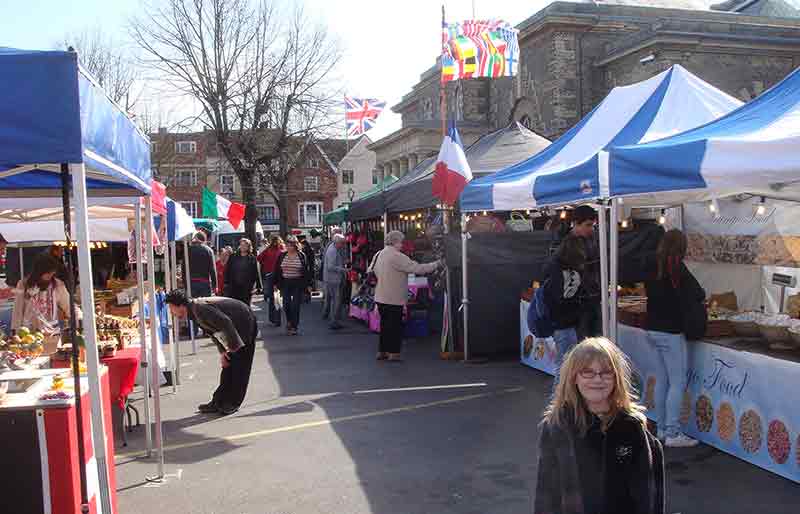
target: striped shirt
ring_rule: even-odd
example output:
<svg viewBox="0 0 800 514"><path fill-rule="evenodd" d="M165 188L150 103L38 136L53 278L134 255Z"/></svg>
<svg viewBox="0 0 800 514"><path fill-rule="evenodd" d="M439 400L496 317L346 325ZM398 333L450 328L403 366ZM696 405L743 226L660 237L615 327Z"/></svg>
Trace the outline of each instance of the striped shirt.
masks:
<svg viewBox="0 0 800 514"><path fill-rule="evenodd" d="M282 263L281 266L283 277L287 279L293 279L302 278L304 275L304 268L301 260L299 254L294 255L294 256L287 254Z"/></svg>

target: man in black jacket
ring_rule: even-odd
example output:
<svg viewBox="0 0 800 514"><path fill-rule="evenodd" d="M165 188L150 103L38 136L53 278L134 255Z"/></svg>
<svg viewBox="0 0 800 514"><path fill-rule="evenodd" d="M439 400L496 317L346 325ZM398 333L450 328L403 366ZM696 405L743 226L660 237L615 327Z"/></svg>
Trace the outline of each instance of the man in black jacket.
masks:
<svg viewBox="0 0 800 514"><path fill-rule="evenodd" d="M249 306L238 300L224 297L215 297L188 299L182 290L172 290L165 299L173 316L182 319L190 319L200 326L215 342L220 352L220 361L221 369L220 382L209 403L198 406L199 411L205 413L217 412L224 415L235 413L243 401L248 387L255 348L255 342L258 331L257 321Z"/></svg>
<svg viewBox="0 0 800 514"><path fill-rule="evenodd" d="M578 342L588 337L598 336L602 334L600 271L600 254L594 228L597 221L597 213L591 206L582 205L575 208L573 212L573 227L570 234L579 238L585 245L586 264L582 274L582 285L584 292L584 303L577 329Z"/></svg>
<svg viewBox="0 0 800 514"><path fill-rule="evenodd" d="M206 244L206 236L202 231L198 231L193 238L192 244L189 247L189 264L191 275L190 279L191 287L191 296L195 298L208 297L212 295L212 291L217 291L217 275L214 255L212 250ZM186 262L184 259L183 264L183 276L187 278L186 269Z"/></svg>

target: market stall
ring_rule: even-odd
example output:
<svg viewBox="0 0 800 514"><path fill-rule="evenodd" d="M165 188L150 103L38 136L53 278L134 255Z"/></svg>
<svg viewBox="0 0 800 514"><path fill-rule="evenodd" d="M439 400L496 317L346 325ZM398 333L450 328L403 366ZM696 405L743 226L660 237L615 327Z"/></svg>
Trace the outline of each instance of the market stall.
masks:
<svg viewBox="0 0 800 514"><path fill-rule="evenodd" d="M0 52L0 69L4 78L0 85L0 181L0 194L7 202L2 208L25 210L41 206L62 208L67 245L72 242L71 221L74 210L81 303L85 306L94 306L87 197L128 199L128 204L137 197L149 195L151 178L149 142L122 110L110 100L99 85L80 67L75 52L40 52L2 48ZM73 393L52 386L55 392L75 406L74 433L45 425L44 432L48 440L54 430L67 437L60 440L77 450L76 466L80 493L71 499L67 510L47 501L47 486L61 477L41 467L42 501L51 510L61 512L81 512L82 506L93 512L116 513L114 470L108 461L113 452L113 442L106 429L108 412L102 398L104 368L100 368L97 348L98 336L94 308L88 308L83 311L82 331L86 349L86 378L82 380L77 358L73 360ZM41 405L37 402L49 397L26 391L22 400L29 406L64 410L65 405ZM20 477L12 475L3 481L3 486L15 491L25 489ZM75 302L70 300L70 338L73 342L77 321ZM91 416L84 417L84 395L89 400ZM66 252L68 277L72 272L71 252ZM96 485L89 490L87 477L97 477L90 482ZM88 434L83 430L87 426L92 427Z"/></svg>

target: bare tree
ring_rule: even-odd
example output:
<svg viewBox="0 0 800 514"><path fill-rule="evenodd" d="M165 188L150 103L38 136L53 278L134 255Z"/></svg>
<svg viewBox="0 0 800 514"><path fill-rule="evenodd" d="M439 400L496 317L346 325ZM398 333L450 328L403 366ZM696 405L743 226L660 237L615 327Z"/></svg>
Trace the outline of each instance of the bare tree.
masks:
<svg viewBox="0 0 800 514"><path fill-rule="evenodd" d="M195 120L212 133L220 153L241 184L246 210L246 229L249 237L254 237L257 210L255 206L259 193L271 196L279 207L282 233L287 231L288 175L314 134L324 131L334 125L330 113L340 92L332 84L332 73L342 57L339 44L324 27L311 21L299 7L285 13L268 0L165 0L161 5L149 4L131 24L131 35L148 56L147 62L168 84L193 98L202 110Z"/></svg>
<svg viewBox="0 0 800 514"><path fill-rule="evenodd" d="M111 98L127 111L131 110L136 102L136 96L132 91L137 75L135 63L122 44L103 32L99 28L95 28L65 35L57 45L66 49L71 47L77 52L80 63L100 84Z"/></svg>

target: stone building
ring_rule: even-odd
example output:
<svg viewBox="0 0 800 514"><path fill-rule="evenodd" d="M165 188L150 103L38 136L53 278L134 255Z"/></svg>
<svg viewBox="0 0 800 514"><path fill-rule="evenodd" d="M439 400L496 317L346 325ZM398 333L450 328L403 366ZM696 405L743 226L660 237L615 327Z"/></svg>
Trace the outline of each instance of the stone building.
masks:
<svg viewBox="0 0 800 514"><path fill-rule="evenodd" d="M678 63L709 83L745 101L774 85L800 64L800 15L788 0L732 0L711 6L705 0L587 0L553 3L519 24L520 70L515 78L463 80L446 84L448 118L457 120L465 145L481 134L501 127L514 120L552 140L563 134L594 108L612 88L644 80ZM371 145L377 156L377 170L385 174L401 175L416 161L437 151L441 141L440 88L438 65L422 74L420 82L392 110L402 115L402 128Z"/></svg>

